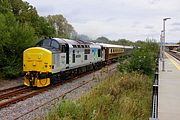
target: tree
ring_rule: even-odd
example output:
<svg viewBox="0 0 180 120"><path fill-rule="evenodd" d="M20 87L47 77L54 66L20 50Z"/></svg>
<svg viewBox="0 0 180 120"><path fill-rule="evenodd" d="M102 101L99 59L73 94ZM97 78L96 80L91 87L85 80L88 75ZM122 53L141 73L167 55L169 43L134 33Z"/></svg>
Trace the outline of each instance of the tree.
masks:
<svg viewBox="0 0 180 120"><path fill-rule="evenodd" d="M117 42L117 44L129 46L133 45L135 44L131 41L124 39L119 39Z"/></svg>
<svg viewBox="0 0 180 120"><path fill-rule="evenodd" d="M74 33L76 33L73 27L72 28L72 24L71 26L67 21L63 16L64 15L50 15L48 16L47 17L48 21L51 25L55 27L56 31L56 33L57 37L70 38L70 36Z"/></svg>
<svg viewBox="0 0 180 120"><path fill-rule="evenodd" d="M89 41L90 39L87 35L81 34L76 36L78 37L74 40L78 40Z"/></svg>
<svg viewBox="0 0 180 120"><path fill-rule="evenodd" d="M35 31L35 33L38 37L49 36L53 36L55 32L55 31L54 27L49 24L47 20L43 17L40 17L37 12L36 8L31 5L27 2L23 2L22 0L9 0L9 2L11 6L11 10L16 18L17 21L22 24L26 24L27 26L27 24L33 27Z"/></svg>
<svg viewBox="0 0 180 120"><path fill-rule="evenodd" d="M15 16L11 13L8 13L4 15L2 14L0 14L0 70L1 76L8 77L12 78L17 76L21 71L22 65L22 56L23 50L35 44L35 40L38 38L34 35L34 29L28 25L23 24L25 25L19 24L16 20Z"/></svg>
<svg viewBox="0 0 180 120"><path fill-rule="evenodd" d="M96 42L109 43L111 41L107 38L102 36L103 37L99 37L94 41Z"/></svg>
<svg viewBox="0 0 180 120"><path fill-rule="evenodd" d="M6 14L4 13L10 12L11 6L8 0L0 0L0 13Z"/></svg>

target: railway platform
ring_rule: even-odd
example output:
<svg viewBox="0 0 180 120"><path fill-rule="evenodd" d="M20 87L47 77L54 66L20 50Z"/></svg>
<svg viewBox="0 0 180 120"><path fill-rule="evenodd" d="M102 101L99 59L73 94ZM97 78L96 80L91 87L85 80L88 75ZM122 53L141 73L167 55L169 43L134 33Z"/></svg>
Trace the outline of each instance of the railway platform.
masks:
<svg viewBox="0 0 180 120"><path fill-rule="evenodd" d="M180 61L171 56L167 53L165 53L165 71L162 71L162 63L160 60L159 67L159 85L158 102L158 119L161 120L180 120Z"/></svg>

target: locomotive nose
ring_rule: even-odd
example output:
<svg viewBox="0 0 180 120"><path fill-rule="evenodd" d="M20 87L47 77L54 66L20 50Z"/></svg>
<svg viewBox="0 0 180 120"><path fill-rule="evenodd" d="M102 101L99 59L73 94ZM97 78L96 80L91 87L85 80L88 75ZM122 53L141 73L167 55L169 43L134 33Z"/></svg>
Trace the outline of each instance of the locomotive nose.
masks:
<svg viewBox="0 0 180 120"><path fill-rule="evenodd" d="M32 47L34 48L30 48L24 51L23 56L23 71L28 74L24 77L24 84L28 86L33 86L42 87L46 86L50 84L50 79L48 75L52 72L52 52L44 48L38 47ZM44 75L45 75L45 77L41 77Z"/></svg>
<svg viewBox="0 0 180 120"><path fill-rule="evenodd" d="M24 51L23 56L23 62L24 66L23 67L23 71L27 72L30 71L45 72L52 72L52 68L50 67L45 67L48 66L52 65L52 52L46 49L38 47L32 47L34 48L30 48Z"/></svg>

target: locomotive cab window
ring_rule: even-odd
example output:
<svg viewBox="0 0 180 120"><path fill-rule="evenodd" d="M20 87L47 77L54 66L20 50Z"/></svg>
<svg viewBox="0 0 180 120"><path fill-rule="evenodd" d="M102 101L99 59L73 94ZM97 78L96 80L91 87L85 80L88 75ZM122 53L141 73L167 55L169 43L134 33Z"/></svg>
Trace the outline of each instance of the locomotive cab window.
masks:
<svg viewBox="0 0 180 120"><path fill-rule="evenodd" d="M54 40L52 40L51 45L52 49L60 50L60 46L58 42Z"/></svg>
<svg viewBox="0 0 180 120"><path fill-rule="evenodd" d="M43 40L36 44L37 47L50 47L51 41L50 39L46 39L44 40Z"/></svg>
<svg viewBox="0 0 180 120"><path fill-rule="evenodd" d="M43 42L42 46L46 47L50 47L51 40L49 39L45 39L44 41L43 39Z"/></svg>

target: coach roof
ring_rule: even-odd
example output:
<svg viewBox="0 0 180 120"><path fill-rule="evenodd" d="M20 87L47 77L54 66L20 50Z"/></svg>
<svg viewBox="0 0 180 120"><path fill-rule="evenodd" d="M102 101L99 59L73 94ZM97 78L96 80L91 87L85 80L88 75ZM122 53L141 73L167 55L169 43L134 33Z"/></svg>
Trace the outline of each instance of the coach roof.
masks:
<svg viewBox="0 0 180 120"><path fill-rule="evenodd" d="M98 44L103 46L103 47L116 48L124 48L124 46L120 45L109 44L101 43L96 43Z"/></svg>

